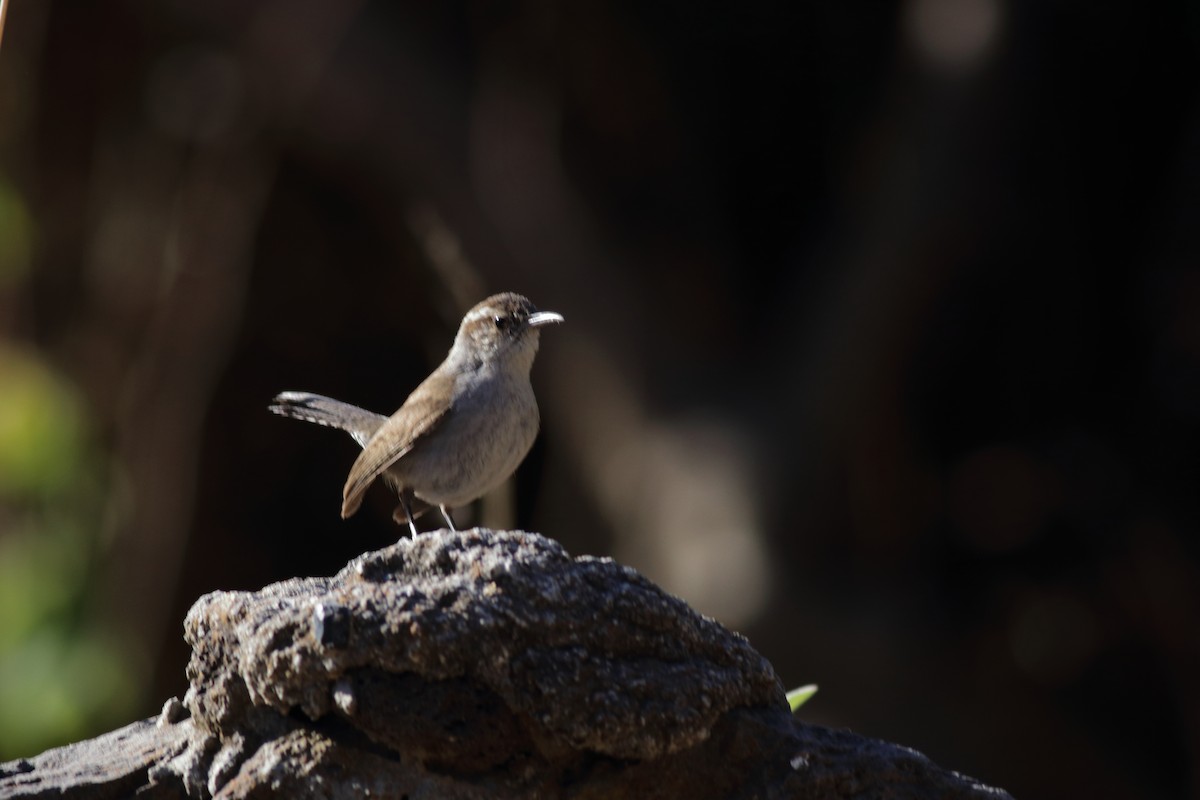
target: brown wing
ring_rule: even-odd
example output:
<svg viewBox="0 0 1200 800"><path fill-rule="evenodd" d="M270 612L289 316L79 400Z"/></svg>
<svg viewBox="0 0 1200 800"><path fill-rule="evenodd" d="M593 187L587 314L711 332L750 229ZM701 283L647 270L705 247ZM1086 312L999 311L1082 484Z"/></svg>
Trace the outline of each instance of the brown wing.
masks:
<svg viewBox="0 0 1200 800"><path fill-rule="evenodd" d="M343 491L342 517L347 518L356 512L369 485L390 466L413 449L420 439L434 430L444 418L448 409L449 388L441 371L436 371L412 393L401 408L380 427L367 443L352 466Z"/></svg>

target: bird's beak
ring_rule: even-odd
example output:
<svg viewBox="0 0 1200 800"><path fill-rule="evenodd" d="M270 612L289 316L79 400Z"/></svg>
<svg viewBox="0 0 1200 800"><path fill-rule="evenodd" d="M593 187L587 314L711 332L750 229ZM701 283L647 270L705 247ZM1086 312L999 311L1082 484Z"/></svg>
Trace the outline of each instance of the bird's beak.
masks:
<svg viewBox="0 0 1200 800"><path fill-rule="evenodd" d="M552 323L560 323L564 322L564 317L556 312L544 311L539 311L530 315L527 321L528 327L537 327Z"/></svg>

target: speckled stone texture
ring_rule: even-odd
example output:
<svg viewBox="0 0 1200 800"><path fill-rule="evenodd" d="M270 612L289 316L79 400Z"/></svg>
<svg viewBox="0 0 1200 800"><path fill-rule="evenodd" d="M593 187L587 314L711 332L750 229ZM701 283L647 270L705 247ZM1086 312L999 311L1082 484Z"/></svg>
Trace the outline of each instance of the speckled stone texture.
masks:
<svg viewBox="0 0 1200 800"><path fill-rule="evenodd" d="M557 543L537 535L479 530L425 534L355 560L333 578L288 581L254 593L213 593L202 598L186 617L185 636L193 648L187 706L214 733L240 728L248 707L268 707L285 715L296 709L313 721L335 712L382 746L396 747L415 737L436 751L423 755L463 767L485 760L503 760L532 744L551 753L567 748L627 759L655 758L702 742L719 716L733 707L786 707L783 688L769 664L743 638L695 612L636 573L608 559L572 558ZM456 730L468 709L486 710L485 731ZM436 730L442 716L446 734Z"/></svg>
<svg viewBox="0 0 1200 800"><path fill-rule="evenodd" d="M1003 797L1007 795L938 767L913 750L799 723L789 713L781 684L768 663L739 635L700 615L635 572L608 559L572 558L557 543L535 534L478 530L424 534L358 558L332 578L294 579L253 592L216 592L199 599L186 618L185 635L193 650L185 702L168 701L157 724L149 720L92 741L109 743L92 761L120 752L119 784L86 779L99 773L84 750L58 751L0 767L0 797L70 796L77 797L140 797L504 798ZM81 783L71 783L73 763L80 766Z"/></svg>

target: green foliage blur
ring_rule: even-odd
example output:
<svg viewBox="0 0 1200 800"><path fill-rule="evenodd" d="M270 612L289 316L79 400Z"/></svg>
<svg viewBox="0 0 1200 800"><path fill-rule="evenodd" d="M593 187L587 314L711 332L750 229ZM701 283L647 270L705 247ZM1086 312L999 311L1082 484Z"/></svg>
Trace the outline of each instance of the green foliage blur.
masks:
<svg viewBox="0 0 1200 800"><path fill-rule="evenodd" d="M141 667L132 663L131 651L104 624L92 591L101 539L106 470L90 438L88 412L76 390L34 350L10 341L0 330L0 761L28 755L83 737L87 732L125 722L138 702ZM22 199L0 178L0 295L27 276L33 231Z"/></svg>

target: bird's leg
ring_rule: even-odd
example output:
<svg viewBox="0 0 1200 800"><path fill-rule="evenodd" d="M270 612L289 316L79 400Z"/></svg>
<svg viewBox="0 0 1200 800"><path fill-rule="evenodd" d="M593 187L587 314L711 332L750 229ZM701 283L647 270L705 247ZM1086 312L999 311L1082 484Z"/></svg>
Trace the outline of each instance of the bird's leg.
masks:
<svg viewBox="0 0 1200 800"><path fill-rule="evenodd" d="M400 491L398 494L400 504L393 513L393 519L399 524L407 523L414 538L418 535L413 512L407 491ZM403 518L401 518L401 512L403 512Z"/></svg>
<svg viewBox="0 0 1200 800"><path fill-rule="evenodd" d="M457 529L448 509L446 505L442 503L439 508L451 531L457 532Z"/></svg>

